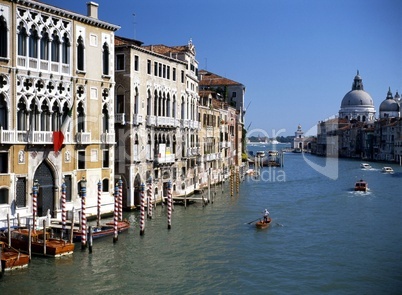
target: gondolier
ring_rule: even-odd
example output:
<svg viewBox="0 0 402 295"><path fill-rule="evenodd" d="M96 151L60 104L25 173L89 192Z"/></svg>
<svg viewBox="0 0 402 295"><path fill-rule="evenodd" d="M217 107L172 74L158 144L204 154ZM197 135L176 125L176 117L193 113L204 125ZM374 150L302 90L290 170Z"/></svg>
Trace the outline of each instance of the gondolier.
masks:
<svg viewBox="0 0 402 295"><path fill-rule="evenodd" d="M264 222L268 222L269 217L269 213L268 209L265 209L264 212Z"/></svg>

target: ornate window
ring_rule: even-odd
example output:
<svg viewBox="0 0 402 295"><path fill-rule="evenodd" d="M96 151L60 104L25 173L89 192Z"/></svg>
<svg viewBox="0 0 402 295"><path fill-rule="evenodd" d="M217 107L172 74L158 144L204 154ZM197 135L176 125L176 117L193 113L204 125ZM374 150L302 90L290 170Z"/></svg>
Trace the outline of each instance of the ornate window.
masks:
<svg viewBox="0 0 402 295"><path fill-rule="evenodd" d="M77 69L80 71L84 71L84 45L83 38L80 36L77 41L78 46L77 47Z"/></svg>
<svg viewBox="0 0 402 295"><path fill-rule="evenodd" d="M105 42L103 46L103 74L105 75L109 75L109 54L110 56L109 48L108 44Z"/></svg>
<svg viewBox="0 0 402 295"><path fill-rule="evenodd" d="M54 62L59 62L60 60L60 39L56 31L55 31L52 36L51 49L51 61Z"/></svg>
<svg viewBox="0 0 402 295"><path fill-rule="evenodd" d="M27 44L27 33L25 28L23 25L23 23L21 23L19 27L18 40L18 55L22 56L26 56Z"/></svg>
<svg viewBox="0 0 402 295"><path fill-rule="evenodd" d="M7 32L8 32L7 28L7 24L5 19L4 16L0 16L0 57L7 57L8 52L8 43Z"/></svg>
<svg viewBox="0 0 402 295"><path fill-rule="evenodd" d="M34 58L38 58L38 42L39 38L38 33L35 27L33 25L30 31L29 42L29 57Z"/></svg>
<svg viewBox="0 0 402 295"><path fill-rule="evenodd" d="M42 35L40 43L40 58L43 60L49 60L49 34L44 30L43 32L42 30Z"/></svg>

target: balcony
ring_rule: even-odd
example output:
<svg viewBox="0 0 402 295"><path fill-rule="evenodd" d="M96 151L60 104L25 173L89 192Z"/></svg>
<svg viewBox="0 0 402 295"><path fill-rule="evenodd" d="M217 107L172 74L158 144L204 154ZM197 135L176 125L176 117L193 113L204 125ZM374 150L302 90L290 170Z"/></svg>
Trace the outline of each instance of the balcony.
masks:
<svg viewBox="0 0 402 295"><path fill-rule="evenodd" d="M157 118L156 116L156 126L161 127L176 127L176 122L175 118L169 117L158 116Z"/></svg>
<svg viewBox="0 0 402 295"><path fill-rule="evenodd" d="M190 120L186 119L181 119L181 128L189 128L190 124Z"/></svg>
<svg viewBox="0 0 402 295"><path fill-rule="evenodd" d="M53 131L32 131L10 130L5 130L2 128L0 128L0 144L40 144L53 144ZM66 133L64 140L64 143L71 143L71 138L70 133Z"/></svg>
<svg viewBox="0 0 402 295"><path fill-rule="evenodd" d="M143 124L144 120L143 116L140 114L134 114L133 119L133 125L138 125Z"/></svg>
<svg viewBox="0 0 402 295"><path fill-rule="evenodd" d="M71 68L70 64L66 64L59 62L51 62L48 60L43 60L38 58L34 58L25 56L18 56L17 59L17 66L20 67L32 70L39 71L45 71L60 74L70 75L70 68Z"/></svg>
<svg viewBox="0 0 402 295"><path fill-rule="evenodd" d="M101 136L101 143L106 144L114 144L115 142L115 133L111 133L105 132L107 133L102 133Z"/></svg>
<svg viewBox="0 0 402 295"><path fill-rule="evenodd" d="M126 121L125 123L125 113L116 113L115 118L115 123L116 123L120 124L125 125Z"/></svg>
<svg viewBox="0 0 402 295"><path fill-rule="evenodd" d="M175 163L175 154L163 154L165 155L160 154L156 154L155 156L155 160L157 164L171 164Z"/></svg>
<svg viewBox="0 0 402 295"><path fill-rule="evenodd" d="M76 135L76 142L79 144L90 144L91 142L91 133L89 132L78 132Z"/></svg>
<svg viewBox="0 0 402 295"><path fill-rule="evenodd" d="M146 125L149 126L155 126L156 124L156 116L148 115L146 119Z"/></svg>

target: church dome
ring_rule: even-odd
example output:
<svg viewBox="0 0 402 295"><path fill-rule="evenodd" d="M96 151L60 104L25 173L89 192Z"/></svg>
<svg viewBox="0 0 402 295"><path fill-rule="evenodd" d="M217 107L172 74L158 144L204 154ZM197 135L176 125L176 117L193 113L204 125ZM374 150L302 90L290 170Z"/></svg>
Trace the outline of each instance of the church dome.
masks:
<svg viewBox="0 0 402 295"><path fill-rule="evenodd" d="M341 108L350 107L368 107L366 106L372 107L373 105L373 101L371 97L368 93L363 90L350 90L344 97L341 104Z"/></svg>
<svg viewBox="0 0 402 295"><path fill-rule="evenodd" d="M373 122L375 119L375 113L376 113L374 105L373 100L369 94L364 90L362 80L358 71L357 74L354 78L351 91L348 92L343 98L341 103L341 107L339 113L339 118L350 120L348 121L355 120L362 122Z"/></svg>
<svg viewBox="0 0 402 295"><path fill-rule="evenodd" d="M359 73L354 77L354 82L352 86L352 90L347 93L344 97L341 104L341 108L345 108L356 107L361 108L374 107L373 101L371 97L368 93L364 91L363 86L362 80L359 74Z"/></svg>
<svg viewBox="0 0 402 295"><path fill-rule="evenodd" d="M399 112L399 106L398 102L393 98L390 88L388 92L386 98L380 105L379 111L382 112Z"/></svg>

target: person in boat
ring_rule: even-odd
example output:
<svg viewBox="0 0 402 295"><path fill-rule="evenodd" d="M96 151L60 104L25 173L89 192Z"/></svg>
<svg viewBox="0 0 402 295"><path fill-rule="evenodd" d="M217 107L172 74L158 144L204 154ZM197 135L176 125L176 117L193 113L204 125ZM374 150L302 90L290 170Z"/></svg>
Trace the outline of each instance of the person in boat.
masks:
<svg viewBox="0 0 402 295"><path fill-rule="evenodd" d="M266 208L264 211L264 219L263 219L265 223L268 223L269 217L269 212Z"/></svg>

